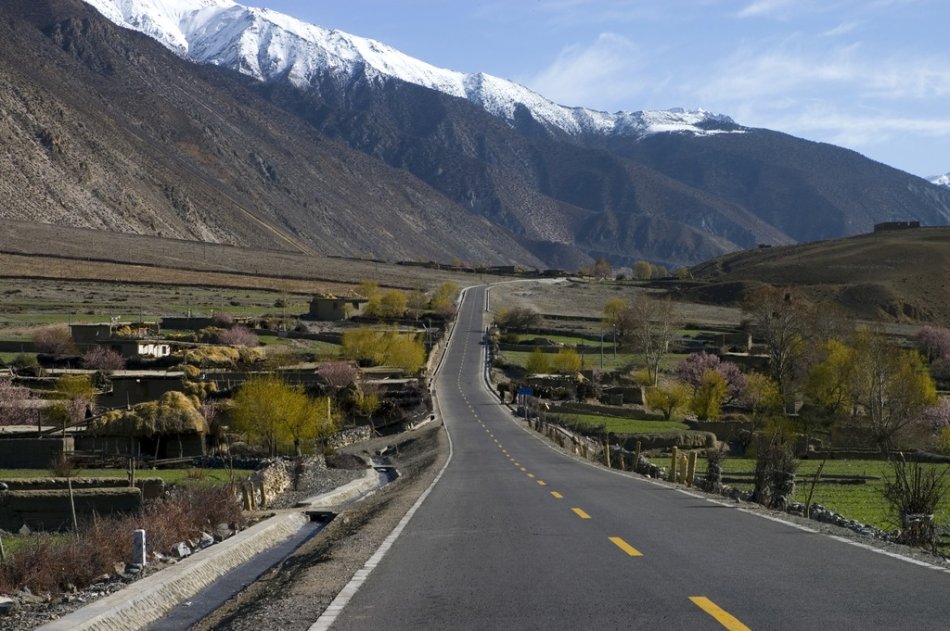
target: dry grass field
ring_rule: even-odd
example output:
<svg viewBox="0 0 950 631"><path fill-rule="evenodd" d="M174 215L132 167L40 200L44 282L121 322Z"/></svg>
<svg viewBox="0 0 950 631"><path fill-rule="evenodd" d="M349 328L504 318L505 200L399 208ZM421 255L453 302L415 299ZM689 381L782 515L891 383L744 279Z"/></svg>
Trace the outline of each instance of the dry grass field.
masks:
<svg viewBox="0 0 950 631"><path fill-rule="evenodd" d="M897 322L950 323L950 228L919 228L875 233L844 239L736 252L692 268L693 277L703 283L685 292L687 297L706 301L733 302L744 286L764 282L779 286L794 286L810 294L813 299L834 302L861 319Z"/></svg>
<svg viewBox="0 0 950 631"><path fill-rule="evenodd" d="M372 280L384 288L427 290L449 280L461 286L492 280L496 277L372 261L312 256L281 251L239 248L213 244L86 230L12 221L0 235L0 339L13 340L29 339L35 327L58 322L104 322L114 315L127 319L154 319L160 316L224 312L245 316L293 316L306 313L311 295L319 293L350 295L361 281Z"/></svg>
<svg viewBox="0 0 950 631"><path fill-rule="evenodd" d="M238 248L230 246L10 221L0 236L0 331L57 321L100 321L105 315L167 315L209 310L256 315L269 315L279 297L286 306L282 315L305 312L308 297L315 293L347 294L362 280L373 280L383 287L426 290L449 279L461 286L485 282L498 283L492 291L492 311L502 306L530 306L542 313L566 316L599 317L607 300L617 297L628 299L642 291L661 291L633 283L546 280L506 282L506 278L374 261L313 256L284 251ZM842 240L736 252L692 268L694 280L669 286L675 293L677 319L684 324L735 326L741 319L739 304L742 289L764 282L801 288L815 300L834 301L860 319L909 324L950 321L950 228L931 228L871 234Z"/></svg>
<svg viewBox="0 0 950 631"><path fill-rule="evenodd" d="M530 307L541 313L573 317L590 317L599 318L607 301L616 298L631 300L640 292L656 292L638 284L575 280L557 281L533 281L510 283L500 283L491 289L491 310L495 312L502 307ZM737 325L741 318L739 307L704 304L677 300L674 304L676 317L681 322L702 325ZM592 323L591 327L596 327L597 323Z"/></svg>

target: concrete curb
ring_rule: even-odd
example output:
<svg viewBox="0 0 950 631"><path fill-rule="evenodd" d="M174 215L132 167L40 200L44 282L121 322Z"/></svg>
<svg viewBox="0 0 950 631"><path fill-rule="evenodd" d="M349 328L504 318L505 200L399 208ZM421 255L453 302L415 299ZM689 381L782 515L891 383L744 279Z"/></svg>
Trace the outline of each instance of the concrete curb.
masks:
<svg viewBox="0 0 950 631"><path fill-rule="evenodd" d="M363 477L326 493L304 500L305 506L295 510L284 511L253 526L176 564L131 584L120 590L41 627L36 631L130 631L143 628L154 622L234 568L253 559L256 555L286 540L299 531L309 520L303 511L309 508L336 506L368 492L378 485L379 477L375 469L370 468Z"/></svg>
<svg viewBox="0 0 950 631"><path fill-rule="evenodd" d="M363 478L352 481L329 492L299 501L297 507L305 509L310 508L329 508L347 502L372 490L379 485L379 473L373 468L368 468Z"/></svg>

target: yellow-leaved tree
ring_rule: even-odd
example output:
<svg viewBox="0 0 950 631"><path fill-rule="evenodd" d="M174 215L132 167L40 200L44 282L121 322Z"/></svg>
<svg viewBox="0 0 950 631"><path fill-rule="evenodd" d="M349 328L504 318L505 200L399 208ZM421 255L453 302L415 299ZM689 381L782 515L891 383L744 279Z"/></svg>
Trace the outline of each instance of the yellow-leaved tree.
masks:
<svg viewBox="0 0 950 631"><path fill-rule="evenodd" d="M336 423L329 412L330 408L328 399L315 400L310 398L301 387L290 385L274 374L251 378L243 384L234 398L231 414L234 429L245 433L249 439L265 448L268 454L276 456L283 445L292 444L295 455L301 455L303 444L330 435L336 428Z"/></svg>
<svg viewBox="0 0 950 631"><path fill-rule="evenodd" d="M554 372L561 374L571 374L580 371L583 363L582 358L575 348L561 348L551 362L551 367Z"/></svg>
<svg viewBox="0 0 950 631"><path fill-rule="evenodd" d="M446 281L439 286L435 291L432 296L429 306L431 310L443 315L448 316L453 314L455 309L455 300L459 293L459 288L457 284L450 281Z"/></svg>
<svg viewBox="0 0 950 631"><path fill-rule="evenodd" d="M720 372L713 370L706 370L701 377L700 383L693 395L690 405L690 410L695 413L699 420L715 420L720 416L723 402L728 392L728 387L725 379Z"/></svg>
<svg viewBox="0 0 950 631"><path fill-rule="evenodd" d="M424 342L418 334L400 332L395 329L385 331L365 328L357 328L344 331L342 339L342 353L345 358L364 361L377 365L387 365L400 368L409 373L416 373L424 367L426 357Z"/></svg>
<svg viewBox="0 0 950 631"><path fill-rule="evenodd" d="M528 374L545 374L549 372L550 368L550 361L547 354L543 352L540 348L536 347L528 356L525 367Z"/></svg>
<svg viewBox="0 0 950 631"><path fill-rule="evenodd" d="M670 420L674 414L679 414L686 410L691 400L692 390L690 386L678 380L674 380L651 387L646 388L644 392L645 402L648 408L660 411L666 420Z"/></svg>

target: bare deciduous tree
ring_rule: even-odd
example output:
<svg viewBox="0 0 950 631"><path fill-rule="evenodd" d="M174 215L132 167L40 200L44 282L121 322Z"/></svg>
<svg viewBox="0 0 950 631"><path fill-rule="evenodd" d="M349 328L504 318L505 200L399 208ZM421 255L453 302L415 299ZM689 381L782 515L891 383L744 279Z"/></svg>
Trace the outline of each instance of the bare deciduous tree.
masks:
<svg viewBox="0 0 950 631"><path fill-rule="evenodd" d="M34 411L29 407L29 403L34 397L28 388L16 385L7 379L0 379L0 425L21 425L31 423L34 419Z"/></svg>
<svg viewBox="0 0 950 631"><path fill-rule="evenodd" d="M85 368L102 371L109 371L120 370L124 368L126 363L124 358L117 352L111 349L101 346L96 346L85 352L82 357L82 363Z"/></svg>
<svg viewBox="0 0 950 631"><path fill-rule="evenodd" d="M33 336L33 340L41 352L57 355L64 355L71 354L76 352L76 348L67 325L51 325L38 329Z"/></svg>
<svg viewBox="0 0 950 631"><path fill-rule="evenodd" d="M338 390L347 387L358 380L359 374L358 370L351 362L329 362L321 365L317 371L318 375L332 388Z"/></svg>
<svg viewBox="0 0 950 631"><path fill-rule="evenodd" d="M632 328L630 333L634 346L644 357L654 385L658 383L659 366L663 358L669 351L669 345L672 340L676 324L673 306L669 298L654 298L640 294L630 307L630 313Z"/></svg>
<svg viewBox="0 0 950 631"><path fill-rule="evenodd" d="M899 436L917 423L922 423L923 411L937 403L936 388L920 354L915 351L901 350L891 343L879 332L862 331L857 334L853 344L855 365L853 370L850 399L856 407L856 419L864 424L872 437L885 454L894 447Z"/></svg>
<svg viewBox="0 0 950 631"><path fill-rule="evenodd" d="M216 341L220 344L231 346L255 347L259 345L259 340L256 334L246 327L242 325L237 325L228 329L224 329L216 333Z"/></svg>
<svg viewBox="0 0 950 631"><path fill-rule="evenodd" d="M766 345L769 355L771 376L778 384L786 399L792 392L805 348L805 342L808 318L808 307L790 291L768 286L749 293L743 305L743 311L751 319L754 333Z"/></svg>
<svg viewBox="0 0 950 631"><path fill-rule="evenodd" d="M495 322L500 328L505 330L512 329L521 329L538 326L541 321L541 317L539 313L530 307L514 307L509 309L503 307L497 313L495 317Z"/></svg>

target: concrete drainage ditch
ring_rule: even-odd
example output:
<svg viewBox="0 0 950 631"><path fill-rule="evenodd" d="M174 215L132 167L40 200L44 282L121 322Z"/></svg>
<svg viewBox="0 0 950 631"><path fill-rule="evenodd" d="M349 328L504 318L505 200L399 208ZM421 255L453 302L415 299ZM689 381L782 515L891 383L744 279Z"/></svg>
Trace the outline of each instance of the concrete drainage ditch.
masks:
<svg viewBox="0 0 950 631"><path fill-rule="evenodd" d="M230 598L286 558L309 539L315 536L332 521L343 508L368 496L398 477L398 471L392 465L374 464L363 477L324 494L299 502L295 509L284 510L228 539L161 571L130 584L125 588L39 628L43 631L77 631L107 629L166 631L187 628L219 607Z"/></svg>

